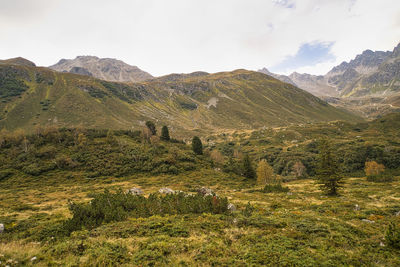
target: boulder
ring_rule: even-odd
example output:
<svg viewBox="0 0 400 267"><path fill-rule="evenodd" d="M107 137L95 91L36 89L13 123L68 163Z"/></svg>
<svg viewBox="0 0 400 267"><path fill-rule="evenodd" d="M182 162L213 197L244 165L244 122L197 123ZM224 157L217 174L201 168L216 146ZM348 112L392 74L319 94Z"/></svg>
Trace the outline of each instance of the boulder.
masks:
<svg viewBox="0 0 400 267"><path fill-rule="evenodd" d="M362 219L362 221L368 223L372 224L376 222L371 220L366 219Z"/></svg>
<svg viewBox="0 0 400 267"><path fill-rule="evenodd" d="M138 188L134 187L136 188L133 188L129 189L127 193L134 195L142 195L143 193L142 189Z"/></svg>
<svg viewBox="0 0 400 267"><path fill-rule="evenodd" d="M400 216L400 211L399 211L395 213L395 216Z"/></svg>
<svg viewBox="0 0 400 267"><path fill-rule="evenodd" d="M212 196L216 195L212 190L212 189L204 187L202 187L198 189L197 192L202 195L205 196L207 196L212 195Z"/></svg>
<svg viewBox="0 0 400 267"><path fill-rule="evenodd" d="M4 232L4 224L0 224L0 233Z"/></svg>
<svg viewBox="0 0 400 267"><path fill-rule="evenodd" d="M231 212L237 211L236 210L236 206L234 205L235 204L229 203L227 207L227 209Z"/></svg>
<svg viewBox="0 0 400 267"><path fill-rule="evenodd" d="M159 193L164 194L171 194L175 193L175 191L167 187L163 187L165 188L160 188L159 191Z"/></svg>
<svg viewBox="0 0 400 267"><path fill-rule="evenodd" d="M360 209L360 207L357 203L354 208L355 211L359 211Z"/></svg>

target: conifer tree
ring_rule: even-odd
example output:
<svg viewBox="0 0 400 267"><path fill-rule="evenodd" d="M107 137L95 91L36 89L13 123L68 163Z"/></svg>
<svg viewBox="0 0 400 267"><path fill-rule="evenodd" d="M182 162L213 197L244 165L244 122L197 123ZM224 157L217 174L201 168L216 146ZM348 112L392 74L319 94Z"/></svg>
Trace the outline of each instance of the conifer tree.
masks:
<svg viewBox="0 0 400 267"><path fill-rule="evenodd" d="M318 182L321 188L326 194L331 196L338 195L338 190L341 186L341 177L339 174L338 167L332 147L330 143L327 139L320 140L319 149L319 164L317 168Z"/></svg>
<svg viewBox="0 0 400 267"><path fill-rule="evenodd" d="M256 177L256 175L250 159L247 153L243 159L242 165L243 175L244 177L252 179Z"/></svg>
<svg viewBox="0 0 400 267"><path fill-rule="evenodd" d="M195 136L194 136L192 140L192 148L194 153L198 155L202 155L203 154L203 150L202 143L199 137Z"/></svg>
<svg viewBox="0 0 400 267"><path fill-rule="evenodd" d="M160 139L164 141L169 141L170 139L169 130L167 126L163 126L161 131L161 135Z"/></svg>

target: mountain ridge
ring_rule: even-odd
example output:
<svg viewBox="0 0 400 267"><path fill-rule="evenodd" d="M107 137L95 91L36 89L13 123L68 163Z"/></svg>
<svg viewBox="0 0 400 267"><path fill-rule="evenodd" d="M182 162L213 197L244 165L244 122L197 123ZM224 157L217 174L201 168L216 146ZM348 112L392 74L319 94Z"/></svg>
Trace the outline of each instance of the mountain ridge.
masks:
<svg viewBox="0 0 400 267"><path fill-rule="evenodd" d="M287 76L285 75L273 74L271 75L283 81L290 80L299 87L317 96L352 97L357 97L369 95L382 95L400 92L400 43L391 51L373 51L368 49L359 54L353 59L348 62L344 62L334 67L324 75L313 75L305 73L302 74L295 72ZM258 71L265 72L263 68Z"/></svg>
<svg viewBox="0 0 400 267"><path fill-rule="evenodd" d="M171 126L171 132L194 132L207 134L223 130L252 129L263 127L277 127L291 124L338 120L358 121L362 119L345 111L335 108L305 91L261 73L243 70L210 74L202 72L187 74L174 74L135 83L123 83L100 80L94 77L53 71L49 68L20 65L0 64L0 83L6 79L8 85L1 87L0 96L2 100L0 104L0 128L11 130L21 128L31 131L40 126L127 129L141 129L146 120L153 120L158 125L166 124Z"/></svg>

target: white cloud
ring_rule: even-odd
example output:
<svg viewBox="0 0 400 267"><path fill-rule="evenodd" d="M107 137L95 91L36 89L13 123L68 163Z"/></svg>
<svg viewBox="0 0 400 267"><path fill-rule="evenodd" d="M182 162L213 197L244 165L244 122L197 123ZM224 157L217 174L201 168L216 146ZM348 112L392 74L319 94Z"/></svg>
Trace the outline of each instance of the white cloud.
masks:
<svg viewBox="0 0 400 267"><path fill-rule="evenodd" d="M312 73L324 73L333 65L352 58L365 49L380 50L392 49L400 40L400 2L396 0L337 0L333 1L313 0L289 1L277 0L221 0L217 1L205 0L200 1L190 0L119 0L113 1L99 0L71 1L53 0L0 0L0 58L23 56L45 66L56 63L60 58L73 58L78 55L93 55L118 58L137 66L155 75L160 75L175 72L189 72L199 70L213 72L240 68L255 69L276 65L287 57L295 55L302 44L312 42L334 42L331 51L337 61L320 63L314 66L304 66L296 70L306 70Z"/></svg>

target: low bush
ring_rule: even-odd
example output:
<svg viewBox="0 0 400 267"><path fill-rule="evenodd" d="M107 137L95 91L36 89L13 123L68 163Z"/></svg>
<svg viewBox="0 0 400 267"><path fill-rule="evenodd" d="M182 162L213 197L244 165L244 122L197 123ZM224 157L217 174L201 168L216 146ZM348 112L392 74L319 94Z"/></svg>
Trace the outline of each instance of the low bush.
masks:
<svg viewBox="0 0 400 267"><path fill-rule="evenodd" d="M382 175L373 175L367 176L367 180L371 182L389 182L393 181L393 176L385 174L380 174Z"/></svg>
<svg viewBox="0 0 400 267"><path fill-rule="evenodd" d="M289 188L288 187L284 187L279 183L277 184L268 184L263 188L263 192L265 193L280 192L288 192L289 190Z"/></svg>
<svg viewBox="0 0 400 267"><path fill-rule="evenodd" d="M394 223L391 223L388 227L385 238L389 246L393 247L394 248L400 249L400 227L395 225Z"/></svg>
<svg viewBox="0 0 400 267"><path fill-rule="evenodd" d="M171 194L163 196L158 194L151 194L146 199L146 197L124 193L120 190L113 194L107 190L105 192L92 195L93 199L88 203L79 204L71 202L69 208L73 217L64 223L64 228L69 232L81 229L83 227L90 229L94 228L104 223L116 221L121 221L129 217L149 217L153 215L178 214L187 214L192 213L199 214L203 213L222 214L228 213L228 202L227 198L222 198L215 196L204 196L200 194L194 195L188 195L183 193Z"/></svg>

